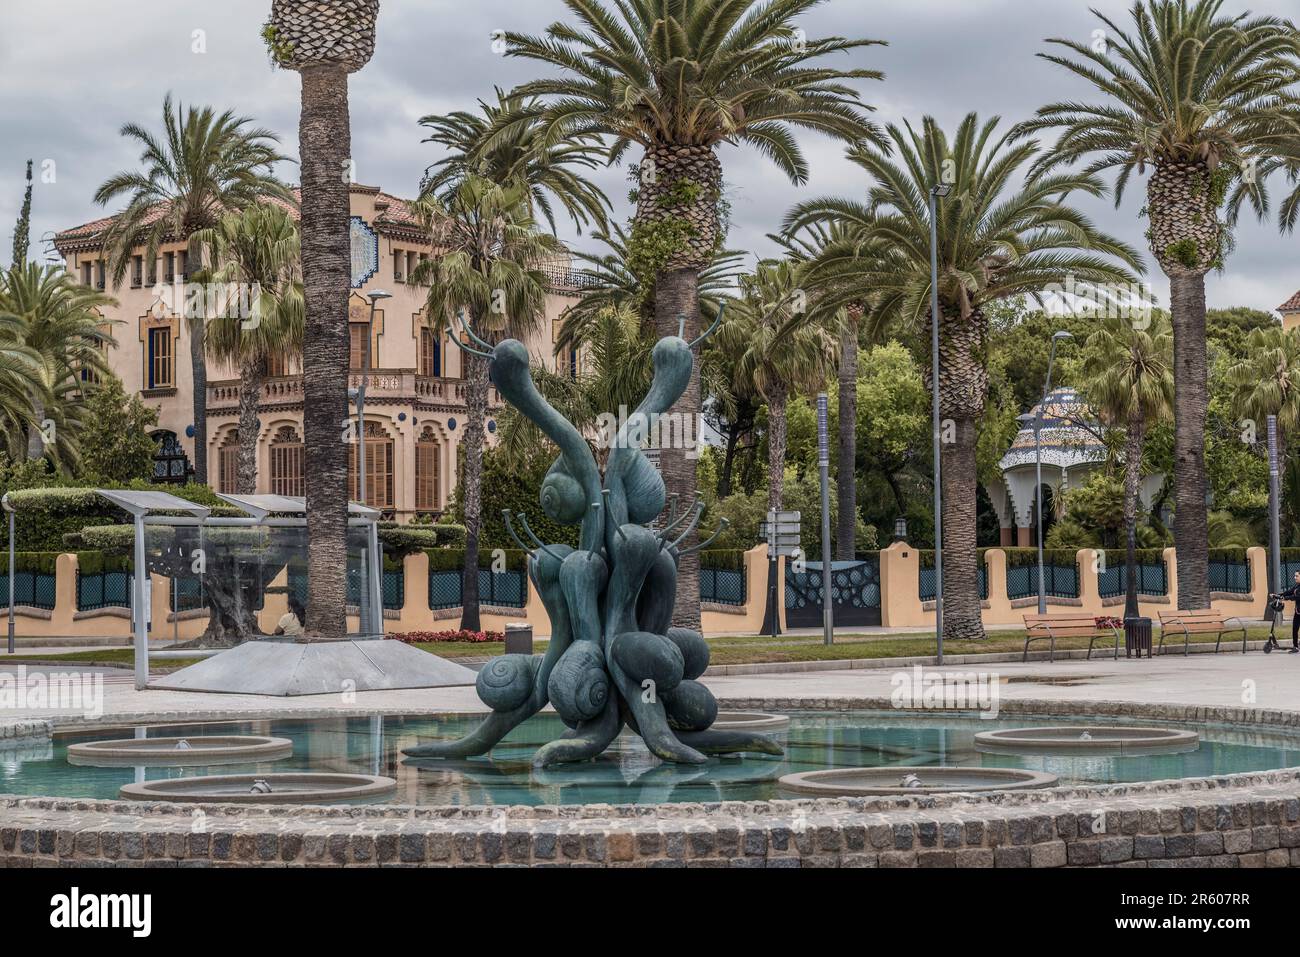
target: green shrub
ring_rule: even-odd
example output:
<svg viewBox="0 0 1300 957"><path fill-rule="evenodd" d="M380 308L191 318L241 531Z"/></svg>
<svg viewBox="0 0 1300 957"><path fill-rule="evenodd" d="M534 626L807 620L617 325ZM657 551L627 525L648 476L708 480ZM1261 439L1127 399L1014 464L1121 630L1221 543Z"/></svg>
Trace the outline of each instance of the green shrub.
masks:
<svg viewBox="0 0 1300 957"><path fill-rule="evenodd" d="M464 549L448 548L426 549L429 560L429 571L439 571L464 568ZM507 570L525 570L527 566L527 556L523 551L516 549L503 549ZM478 565L482 569L492 568L493 549L480 549Z"/></svg>
<svg viewBox="0 0 1300 957"><path fill-rule="evenodd" d="M745 549L707 549L700 552L700 564L702 568L717 569L744 570L744 561Z"/></svg>

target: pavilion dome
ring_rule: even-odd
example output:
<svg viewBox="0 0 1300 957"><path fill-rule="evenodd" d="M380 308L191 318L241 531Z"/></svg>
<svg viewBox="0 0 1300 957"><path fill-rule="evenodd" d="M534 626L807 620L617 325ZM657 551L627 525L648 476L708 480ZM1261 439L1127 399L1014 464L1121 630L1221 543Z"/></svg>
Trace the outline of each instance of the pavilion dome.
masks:
<svg viewBox="0 0 1300 957"><path fill-rule="evenodd" d="M1044 402L1034 406L1029 414L1037 417L1041 407L1042 423L1040 431L1042 464L1067 469L1104 462L1107 454L1106 446L1099 437L1100 429L1096 416L1073 388L1063 387L1050 392ZM1010 448L998 464L1003 473L1023 466L1035 466L1035 438L1032 424L1018 431Z"/></svg>

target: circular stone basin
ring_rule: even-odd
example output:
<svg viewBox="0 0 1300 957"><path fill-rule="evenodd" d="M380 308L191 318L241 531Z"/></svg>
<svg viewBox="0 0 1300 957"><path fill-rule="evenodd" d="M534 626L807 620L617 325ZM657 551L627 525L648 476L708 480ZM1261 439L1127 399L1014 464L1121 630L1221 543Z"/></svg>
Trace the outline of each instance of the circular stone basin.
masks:
<svg viewBox="0 0 1300 957"><path fill-rule="evenodd" d="M69 764L98 766L138 765L157 766L207 765L276 760L292 756L293 742L285 737L231 736L204 736L115 739L72 744L67 747L67 759Z"/></svg>
<svg viewBox="0 0 1300 957"><path fill-rule="evenodd" d="M833 769L792 774L780 777L778 784L784 790L823 797L841 797L883 795L903 795L1002 790L1051 787L1057 783L1057 776L1048 773L1018 769L949 767L882 767ZM909 776L919 780L919 784L908 786L903 783Z"/></svg>
<svg viewBox="0 0 1300 957"><path fill-rule="evenodd" d="M360 774L300 772L286 773L218 775L159 780L124 785L118 794L124 799L153 801L282 804L341 803L385 797L396 792L396 781L392 778Z"/></svg>
<svg viewBox="0 0 1300 957"><path fill-rule="evenodd" d="M789 717L784 715L742 711L719 711L710 730L755 731L771 731L788 729L790 722Z"/></svg>
<svg viewBox="0 0 1300 957"><path fill-rule="evenodd" d="M1130 754L1134 755L1194 751L1199 747L1199 733L1192 731L1164 728L1115 726L1068 726L998 730L975 733L974 740L976 749L985 752L1021 753Z"/></svg>

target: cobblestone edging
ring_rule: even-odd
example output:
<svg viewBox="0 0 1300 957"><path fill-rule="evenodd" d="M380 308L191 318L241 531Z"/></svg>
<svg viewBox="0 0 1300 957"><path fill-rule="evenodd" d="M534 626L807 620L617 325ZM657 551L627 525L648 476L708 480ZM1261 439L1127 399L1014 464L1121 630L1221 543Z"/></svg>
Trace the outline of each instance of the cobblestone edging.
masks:
<svg viewBox="0 0 1300 957"><path fill-rule="evenodd" d="M1094 788L1072 788L919 798L785 800L649 806L607 805L517 807L289 807L203 806L0 796L0 866L446 866L1007 867L1116 866L1131 867L1300 866L1300 768L1289 770ZM1083 714L1176 721L1248 723L1279 728L1300 727L1300 713L1236 708L1024 700L1002 702L1003 714ZM727 709L877 710L889 708L888 698L766 699L723 700ZM147 720L208 720L261 713L155 713L100 719L100 724ZM344 712L293 708L284 717ZM84 721L25 722L61 728Z"/></svg>

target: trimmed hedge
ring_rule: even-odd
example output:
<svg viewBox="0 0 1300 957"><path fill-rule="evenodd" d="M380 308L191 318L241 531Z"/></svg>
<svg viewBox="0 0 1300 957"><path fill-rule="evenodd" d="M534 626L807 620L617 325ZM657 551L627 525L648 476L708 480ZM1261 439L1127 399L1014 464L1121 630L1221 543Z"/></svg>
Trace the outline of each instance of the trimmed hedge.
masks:
<svg viewBox="0 0 1300 957"><path fill-rule="evenodd" d="M429 571L463 570L465 550L460 548L425 549L429 559ZM507 570L522 571L527 569L527 554L517 549L504 549ZM493 550L480 548L478 564L480 569L490 570L492 566Z"/></svg>
<svg viewBox="0 0 1300 957"><path fill-rule="evenodd" d="M699 553L701 567L705 568L725 570L745 570L744 560L745 550L741 549L707 549Z"/></svg>

